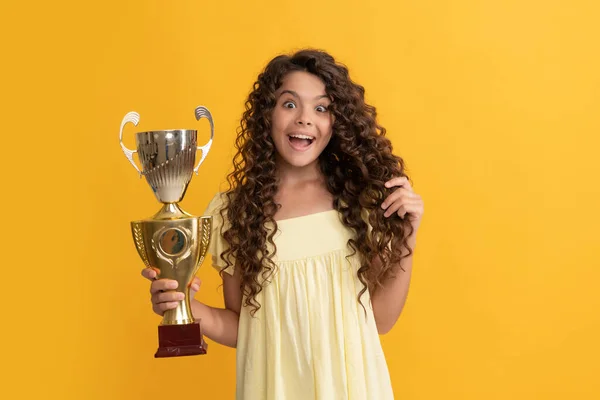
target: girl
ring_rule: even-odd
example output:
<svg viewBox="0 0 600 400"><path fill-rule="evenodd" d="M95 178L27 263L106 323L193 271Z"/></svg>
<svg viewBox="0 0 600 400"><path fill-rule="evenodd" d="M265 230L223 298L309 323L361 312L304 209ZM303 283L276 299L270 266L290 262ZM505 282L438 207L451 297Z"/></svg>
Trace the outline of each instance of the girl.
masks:
<svg viewBox="0 0 600 400"><path fill-rule="evenodd" d="M213 216L213 232L209 252L223 279L225 309L214 308L194 300L192 306L194 317L200 319L204 335L221 344L237 348L237 399L326 399L392 399L393 395L389 374L378 335L388 332L397 321L406 299L411 273L412 255L423 210L422 198L413 191L406 175L403 160L392 153L392 146L376 119L376 109L364 102L364 88L351 80L347 69L325 52L304 50L289 56L277 56L259 76L247 101L236 143L237 151L229 178L230 190L214 197L207 207L206 214ZM183 299L183 293L173 292L177 282L157 278L154 270L144 269L142 275L151 280L153 311L160 315ZM191 287L193 296L201 285L197 277Z"/></svg>

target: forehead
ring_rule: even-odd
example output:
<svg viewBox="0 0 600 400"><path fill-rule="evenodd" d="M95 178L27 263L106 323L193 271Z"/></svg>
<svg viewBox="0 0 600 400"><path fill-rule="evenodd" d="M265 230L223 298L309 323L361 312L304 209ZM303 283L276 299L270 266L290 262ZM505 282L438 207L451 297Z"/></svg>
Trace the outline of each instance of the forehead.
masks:
<svg viewBox="0 0 600 400"><path fill-rule="evenodd" d="M304 71L294 71L285 76L280 87L276 93L279 94L285 90L290 90L296 92L301 97L308 97L313 98L317 96L326 94L324 82L319 77Z"/></svg>

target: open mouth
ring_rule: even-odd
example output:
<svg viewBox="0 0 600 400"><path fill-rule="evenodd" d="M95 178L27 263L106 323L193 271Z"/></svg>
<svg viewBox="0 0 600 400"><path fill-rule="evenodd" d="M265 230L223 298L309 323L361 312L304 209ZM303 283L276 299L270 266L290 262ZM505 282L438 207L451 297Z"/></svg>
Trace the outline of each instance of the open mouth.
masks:
<svg viewBox="0 0 600 400"><path fill-rule="evenodd" d="M296 150L301 151L308 149L312 145L315 140L315 138L311 136L302 134L291 134L293 135L288 135L288 139L291 146L293 148Z"/></svg>

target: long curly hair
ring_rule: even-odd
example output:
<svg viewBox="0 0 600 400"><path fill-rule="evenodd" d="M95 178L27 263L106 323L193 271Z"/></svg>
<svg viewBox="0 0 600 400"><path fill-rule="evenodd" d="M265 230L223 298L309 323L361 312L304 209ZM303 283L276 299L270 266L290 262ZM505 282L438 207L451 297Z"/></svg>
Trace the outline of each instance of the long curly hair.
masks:
<svg viewBox="0 0 600 400"><path fill-rule="evenodd" d="M412 233L412 225L405 219L384 216L380 204L394 189L384 187L385 182L394 177L406 176L404 160L392 153L392 144L385 136L386 130L376 122L376 108L365 103L365 89L352 81L347 68L324 51L306 49L291 55L280 55L271 60L259 75L247 100L235 144L237 151L233 160L233 171L228 175L229 189L226 193L226 204L220 212L228 226L220 232L229 247L219 256L227 264L223 270L232 265L240 272L244 305L252 308L252 316L260 307L256 297L276 269L267 245L276 250L273 238L278 227L274 217L278 207L274 199L278 189L276 174L276 149L271 137L271 117L276 101L275 93L288 73L295 71L305 71L318 77L324 82L327 94L332 101L330 111L334 117L331 140L319 157L319 164L328 188L334 199L333 206L340 213L342 222L355 233L348 243L354 255L358 253L361 265L357 273L363 287L358 296L358 302L366 290L376 290L383 282L394 274L394 266L413 252L406 240Z"/></svg>

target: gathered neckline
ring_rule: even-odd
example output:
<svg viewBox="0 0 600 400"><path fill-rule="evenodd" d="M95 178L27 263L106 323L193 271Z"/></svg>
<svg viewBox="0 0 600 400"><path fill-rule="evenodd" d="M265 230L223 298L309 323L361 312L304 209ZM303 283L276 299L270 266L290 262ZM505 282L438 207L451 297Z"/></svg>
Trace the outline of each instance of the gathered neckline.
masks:
<svg viewBox="0 0 600 400"><path fill-rule="evenodd" d="M285 223L285 222L298 220L318 216L334 212L338 213L336 209L332 209L330 210L322 211L304 215L300 216L287 218L280 220L274 220L277 224L281 223Z"/></svg>

